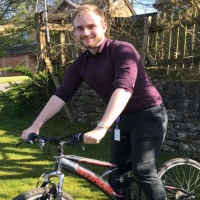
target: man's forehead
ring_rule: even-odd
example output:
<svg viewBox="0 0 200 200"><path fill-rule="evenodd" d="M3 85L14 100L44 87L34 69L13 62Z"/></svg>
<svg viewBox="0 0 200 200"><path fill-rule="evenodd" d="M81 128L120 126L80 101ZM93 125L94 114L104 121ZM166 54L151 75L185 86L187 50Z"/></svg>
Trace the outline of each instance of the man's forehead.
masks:
<svg viewBox="0 0 200 200"><path fill-rule="evenodd" d="M102 22L102 21L101 17L92 12L87 12L89 13L81 13L76 16L74 20L74 23L87 23L85 24L89 23L87 24L94 23L92 24L97 23Z"/></svg>

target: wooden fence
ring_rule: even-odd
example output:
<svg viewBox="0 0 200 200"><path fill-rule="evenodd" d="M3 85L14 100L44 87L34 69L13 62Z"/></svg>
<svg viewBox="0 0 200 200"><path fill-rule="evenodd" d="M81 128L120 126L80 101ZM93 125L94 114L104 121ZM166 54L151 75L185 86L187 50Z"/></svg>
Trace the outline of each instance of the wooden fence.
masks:
<svg viewBox="0 0 200 200"><path fill-rule="evenodd" d="M123 40L132 43L141 54L143 63L147 66L167 67L167 69L190 68L200 68L200 20L199 13L192 13L190 17L186 19L182 19L179 15L163 13L154 13L150 14L133 16L128 18L113 18L109 30L109 38L114 39ZM52 62L55 67L64 66L69 62L77 57L84 50L78 43L74 35L72 25L68 17L68 22L63 19L53 21L53 16L52 19L49 23L50 35L51 41L49 46L50 48L50 53ZM40 34L39 38L40 44L40 51L41 53L46 45L45 34L45 25L40 22Z"/></svg>
<svg viewBox="0 0 200 200"><path fill-rule="evenodd" d="M157 13L144 16L135 16L128 19L124 19L120 18L114 20L113 27L111 34L112 37L130 42L136 47L142 56L143 62L147 65L151 65L161 67L168 67L169 69L186 68L200 68L200 21L199 14L195 13L191 16L189 20L183 20L175 19L174 20L175 16L164 13Z"/></svg>

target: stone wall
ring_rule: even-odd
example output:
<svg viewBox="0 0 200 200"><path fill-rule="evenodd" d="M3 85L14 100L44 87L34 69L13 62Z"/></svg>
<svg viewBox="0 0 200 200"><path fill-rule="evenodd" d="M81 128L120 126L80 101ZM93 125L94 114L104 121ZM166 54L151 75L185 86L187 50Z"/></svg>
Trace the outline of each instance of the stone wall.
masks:
<svg viewBox="0 0 200 200"><path fill-rule="evenodd" d="M69 105L74 116L76 121L79 122L91 124L96 125L102 117L105 110L106 106L101 98L90 88L84 83L83 83L75 95L70 102Z"/></svg>
<svg viewBox="0 0 200 200"><path fill-rule="evenodd" d="M173 151L177 149L184 153L195 155L193 156L200 154L200 81L164 81L154 80L154 83L161 94L163 98L166 108L168 112L169 120L168 132L166 138L163 148L164 150ZM105 106L103 102L94 91L89 88L86 84L82 84L79 90L71 101L70 104L74 115L76 119L76 121L86 123L92 124L96 125L101 118L105 110Z"/></svg>
<svg viewBox="0 0 200 200"><path fill-rule="evenodd" d="M164 145L164 149L172 151L178 149L182 152L188 154L192 154L196 156L200 153L200 81L170 81L162 82L158 81L154 82L161 94L163 98L166 108L168 112L169 122L168 131Z"/></svg>

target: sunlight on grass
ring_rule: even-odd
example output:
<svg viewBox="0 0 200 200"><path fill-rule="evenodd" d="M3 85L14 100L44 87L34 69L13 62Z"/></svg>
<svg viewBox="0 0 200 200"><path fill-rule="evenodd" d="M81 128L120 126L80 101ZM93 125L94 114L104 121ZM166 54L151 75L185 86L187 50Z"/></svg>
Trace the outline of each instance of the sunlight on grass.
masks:
<svg viewBox="0 0 200 200"><path fill-rule="evenodd" d="M32 113L27 116L19 116L15 114L12 114L11 109L1 105L2 110L0 110L1 114L0 133L0 141L1 145L0 160L1 164L0 177L1 185L0 189L1 199L6 200L10 200L21 193L31 189L35 188L39 178L44 172L54 171L54 162L48 160L44 157L37 144L32 145L28 145L24 144L16 148L15 144L21 141L20 137L22 130L30 125L31 121L35 118L34 114ZM69 173L66 173L66 177L64 183L64 190L70 194L77 200L94 200L94 195L96 200L107 200L104 194L97 189L93 187L85 181ZM62 117L57 116L46 124L41 131L46 135L51 136L49 135L55 136L55 134L59 135L66 134L66 130L69 133L83 132L86 130L90 129L90 126L81 124L72 125L68 120ZM80 151L84 156L98 156L96 157L102 156L107 160L108 151L100 146L92 147L88 145L85 151L80 150L80 148L76 147L68 149L68 153L80 155ZM55 155L55 149L51 148L53 155ZM93 151L97 148L98 154ZM102 155L101 151L104 151L105 155ZM55 183L57 180L55 177Z"/></svg>
<svg viewBox="0 0 200 200"><path fill-rule="evenodd" d="M4 182L5 186L4 184L3 187L0 187L0 191L1 197L2 200L10 200L16 196L16 194L20 194L20 193L24 192L25 188L30 188L28 189L35 188L36 188L36 185L37 179L29 178L23 178L19 180L16 183L16 180L11 178Z"/></svg>
<svg viewBox="0 0 200 200"><path fill-rule="evenodd" d="M73 196L74 199L79 200L99 200L108 200L108 199L102 192L98 191L98 189L92 186L84 180L80 178L76 177L72 177L68 176L67 177L64 187L65 192L66 191ZM77 187L68 187L69 184L76 186Z"/></svg>
<svg viewBox="0 0 200 200"><path fill-rule="evenodd" d="M18 81L22 81L26 79L29 79L29 77L25 76L14 76L12 77L0 77L0 84L3 83L14 82Z"/></svg>
<svg viewBox="0 0 200 200"><path fill-rule="evenodd" d="M0 126L0 146L1 144L0 159L1 166L0 175L0 180L1 184L0 191L0 200L10 200L21 193L35 188L40 176L46 172L54 171L54 162L46 159L40 150L38 144L28 145L29 144L24 144L16 148L15 144L22 140L20 138L22 130L23 130L29 126L37 114L31 113L27 115L21 115L13 114L10 107L3 106L0 104L1 111ZM109 200L103 193L86 181L68 172L65 172L64 191L66 191L76 200ZM59 115L52 119L42 128L40 133L50 137L62 135L69 133L85 132L92 129L89 125L81 124L82 123L71 124L68 119L64 118ZM82 151L80 147L70 146L66 146L65 153L68 154L82 156L102 160L109 161L110 152L110 139L108 133L99 145L88 145L84 144L85 151ZM162 153L159 158L159 164L163 163L171 158L178 157L173 153ZM102 169L92 166L95 171L104 171L105 168ZM51 147L50 152L55 156L55 149ZM57 184L57 179L52 178Z"/></svg>
<svg viewBox="0 0 200 200"><path fill-rule="evenodd" d="M3 132L0 132L0 134L1 140L0 138L1 143L6 142L7 142L8 138L8 136L6 136L6 132L5 131L1 131ZM10 136L9 139L9 143L15 143L16 144L17 143L16 138L15 136Z"/></svg>

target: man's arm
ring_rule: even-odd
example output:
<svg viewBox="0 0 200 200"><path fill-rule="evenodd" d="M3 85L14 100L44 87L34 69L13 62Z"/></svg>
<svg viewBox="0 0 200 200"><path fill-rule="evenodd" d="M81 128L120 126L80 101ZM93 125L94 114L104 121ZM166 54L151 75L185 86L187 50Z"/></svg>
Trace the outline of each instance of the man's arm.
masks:
<svg viewBox="0 0 200 200"><path fill-rule="evenodd" d="M65 102L58 97L54 95L49 99L49 100L46 105L43 109L39 115L33 123L28 129L24 130L21 136L22 139L26 140L28 137L29 133L33 133L32 132L39 134L39 131L43 124L51 118L62 109L62 108L65 104Z"/></svg>
<svg viewBox="0 0 200 200"><path fill-rule="evenodd" d="M131 96L131 94L130 92L126 92L124 89L120 88L118 89L116 89L112 95L106 110L101 120L102 123L110 127L117 118L121 113L124 109L128 102Z"/></svg>
<svg viewBox="0 0 200 200"><path fill-rule="evenodd" d="M132 94L130 92L126 92L124 89L120 88L119 88L115 90L112 95L106 110L101 120L102 124L104 124L106 126L110 127L117 118L121 113L127 104ZM95 129L85 134L84 135L84 142L90 144L95 144L99 143L102 138L103 138L107 131L107 128L101 127L97 126Z"/></svg>

